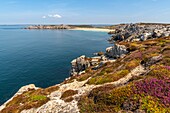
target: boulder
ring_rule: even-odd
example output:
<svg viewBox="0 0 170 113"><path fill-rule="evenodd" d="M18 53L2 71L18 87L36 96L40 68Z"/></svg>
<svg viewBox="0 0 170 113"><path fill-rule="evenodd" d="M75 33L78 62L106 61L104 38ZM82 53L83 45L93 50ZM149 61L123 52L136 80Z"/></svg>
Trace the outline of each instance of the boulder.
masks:
<svg viewBox="0 0 170 113"><path fill-rule="evenodd" d="M85 55L83 55L79 57L78 58L73 60L71 63L71 69L70 74L71 76L78 75L83 71L89 67L90 67L90 60L85 57Z"/></svg>
<svg viewBox="0 0 170 113"><path fill-rule="evenodd" d="M118 58L127 53L128 53L127 48L123 45L114 44L114 46L106 48L106 56L110 57L111 58Z"/></svg>

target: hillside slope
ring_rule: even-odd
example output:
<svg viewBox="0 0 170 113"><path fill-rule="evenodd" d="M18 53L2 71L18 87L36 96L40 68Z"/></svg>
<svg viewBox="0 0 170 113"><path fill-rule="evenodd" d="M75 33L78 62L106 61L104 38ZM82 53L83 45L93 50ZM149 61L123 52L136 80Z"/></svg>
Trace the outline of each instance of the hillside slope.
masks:
<svg viewBox="0 0 170 113"><path fill-rule="evenodd" d="M170 37L165 37L145 41L141 42L120 42L117 44L126 46L128 53L123 57L119 58L114 62L108 62L99 68L94 70L94 66L91 66L86 69L84 74L79 75L70 77L62 83L45 89L36 87L33 85L29 85L21 88L10 100L0 107L0 112L3 113L59 113L79 113L77 112L86 113L128 113L126 112L133 113L170 113Z"/></svg>

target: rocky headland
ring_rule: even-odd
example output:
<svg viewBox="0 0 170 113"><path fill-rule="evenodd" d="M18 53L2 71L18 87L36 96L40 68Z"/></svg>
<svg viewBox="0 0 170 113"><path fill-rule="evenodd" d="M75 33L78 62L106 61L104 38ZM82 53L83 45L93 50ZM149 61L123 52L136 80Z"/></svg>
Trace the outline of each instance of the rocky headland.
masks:
<svg viewBox="0 0 170 113"><path fill-rule="evenodd" d="M71 27L70 26L61 24L62 25L34 25L26 27L25 29L70 29Z"/></svg>
<svg viewBox="0 0 170 113"><path fill-rule="evenodd" d="M131 42L136 41L143 41L148 39L164 37L170 36L170 24L155 24L147 23L149 24L141 23L137 23L135 24L123 24L112 26L115 30L116 31L112 31L108 33L112 35L112 36L109 40L110 42L115 41L127 41Z"/></svg>
<svg viewBox="0 0 170 113"><path fill-rule="evenodd" d="M54 30L75 30L88 31L92 31L107 32L113 32L114 30L115 29L111 29L103 27L98 27L91 25L66 25L63 24L59 25L32 25L25 28L26 29L31 29L29 30L33 29L44 30L42 29L47 30L47 29Z"/></svg>
<svg viewBox="0 0 170 113"><path fill-rule="evenodd" d="M114 42L114 46L106 48L106 52L99 52L93 57L87 57L83 55L75 59L71 63L72 67L70 73L71 76L61 83L44 89L37 87L34 84L22 87L15 95L4 104L0 106L0 112L3 113L73 113L141 113L170 113L170 36L165 34L169 33L169 29L167 25L166 26L157 24L150 25L142 24L124 24L115 26L113 26L118 28L112 34L112 38L108 41ZM162 33L159 35L157 34L146 37L145 33L154 33ZM149 29L145 26L150 26ZM145 27L138 27L143 25ZM155 26L152 29L151 26ZM126 37L126 33L129 33ZM160 32L155 31L160 30Z"/></svg>
<svg viewBox="0 0 170 113"><path fill-rule="evenodd" d="M26 29L72 29L85 28L90 28L88 29L93 28L98 28L91 25L66 25L62 24L60 25L32 25L25 28Z"/></svg>

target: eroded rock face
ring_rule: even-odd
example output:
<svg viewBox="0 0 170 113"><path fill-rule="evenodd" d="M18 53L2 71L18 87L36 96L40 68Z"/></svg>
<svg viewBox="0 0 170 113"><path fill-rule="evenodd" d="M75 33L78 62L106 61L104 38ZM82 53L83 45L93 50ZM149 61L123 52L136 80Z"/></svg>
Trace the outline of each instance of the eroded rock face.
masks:
<svg viewBox="0 0 170 113"><path fill-rule="evenodd" d="M114 44L114 46L106 48L106 56L110 57L111 58L117 58L121 57L121 56L126 54L128 52L126 47L123 45Z"/></svg>
<svg viewBox="0 0 170 113"><path fill-rule="evenodd" d="M158 25L160 24L156 25L157 24L153 25L145 25L138 23L140 24L136 23L138 24L129 24L117 25L114 32L110 32L108 33L113 35L112 36L109 40L110 42L115 41L126 41L130 42L139 41L144 41L148 39L157 38L159 38L163 36L170 36L170 26L168 25Z"/></svg>
<svg viewBox="0 0 170 113"><path fill-rule="evenodd" d="M99 68L108 61L107 57L103 55L99 56L89 57L85 57L87 56L83 55L75 59L71 62L71 69L70 74L71 76L80 75L86 72L84 71L91 66L96 66L94 67Z"/></svg>
<svg viewBox="0 0 170 113"><path fill-rule="evenodd" d="M72 67L71 68L70 75L74 76L72 75L78 75L79 73L83 71L87 68L91 66L90 63L89 59L86 58L85 55L83 55L79 57L78 58L73 60L71 63Z"/></svg>
<svg viewBox="0 0 170 113"><path fill-rule="evenodd" d="M96 69L101 67L101 66L107 62L110 62L110 58L119 58L123 56L128 53L127 48L123 45L114 44L114 46L106 48L106 52L105 55L98 56L94 57L91 57L89 58L84 55L81 56L75 59L71 62L71 69L70 74L71 76L78 75L82 75L80 74L85 73L85 71L88 67L92 66L96 66L97 67L93 69L97 70Z"/></svg>
<svg viewBox="0 0 170 113"><path fill-rule="evenodd" d="M22 93L31 89L32 90L33 89L37 89L37 87L33 84L29 84L31 85L28 85L21 87L17 93L18 94L22 94Z"/></svg>

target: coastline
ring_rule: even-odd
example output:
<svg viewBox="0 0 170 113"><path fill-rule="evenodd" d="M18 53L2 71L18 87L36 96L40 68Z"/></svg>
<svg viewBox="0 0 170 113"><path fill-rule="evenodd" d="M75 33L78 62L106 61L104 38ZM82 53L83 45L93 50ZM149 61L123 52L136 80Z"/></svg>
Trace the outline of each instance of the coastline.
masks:
<svg viewBox="0 0 170 113"><path fill-rule="evenodd" d="M115 62L105 62L107 61L106 57L94 57L90 58L83 56L79 57L71 62L73 67L73 75L66 79L61 83L44 89L36 87L32 85L25 86L18 91L20 92L15 95L4 104L0 107L0 111L9 111L11 107L16 106L17 105L13 104L16 100L20 109L21 113L43 112L45 111L52 112L50 111L59 112L63 112L63 111L72 113L87 112L85 111L92 112L96 109L84 109L90 106L95 105L94 107L101 105L100 100L102 103L104 109L109 109L103 105L106 99L106 98L110 98L110 92L113 92L111 96L111 100L118 104L121 100L121 105L125 105L123 107L119 106L122 109L116 111L114 108L109 111L115 110L115 112L128 112L133 110L126 110L130 107L126 105L127 101L132 102L132 101L127 99L122 101L120 97L115 99L114 93L119 96L123 92L129 94L133 91L134 95L125 95L126 98L134 98L137 94L139 99L143 99L143 96L141 96L130 88L129 90L129 86L137 87L136 90L140 90L135 83L140 84L148 82L156 85L151 81L159 81L155 75L151 75L156 71L158 71L156 67L160 68L160 73L159 77L163 79L160 83L164 81L164 84L168 84L165 79L170 80L163 75L167 75L167 70L169 70L168 62L166 57L169 56L169 49L170 37L159 37L150 39L146 36L146 40L141 41L137 40L137 41L133 40L125 42L118 42L112 47L105 48L108 58L116 58ZM30 107L20 99L22 96L25 100L25 94L30 94L27 98L29 101L32 96L43 96L43 99L38 100L34 101L40 104L35 104L33 100L29 102L29 105L38 105L35 107ZM76 28L74 29L67 29L70 30L96 31L104 32L111 29L89 28ZM141 111L141 113L146 113L143 109L136 107L134 113ZM137 100L133 100L140 106L144 105ZM98 98L100 99L99 103L95 102L94 98ZM163 110L169 111L167 107L162 107ZM142 86L142 90L147 88ZM88 101L92 102L87 105ZM155 68L151 70L151 67L155 67ZM151 92L146 92L147 95ZM162 102L157 104L162 105ZM160 85L157 87L164 87ZM29 107L30 108L25 109L25 107ZM97 62L99 64L96 66ZM152 98L157 98L153 96ZM103 89L107 89L103 91ZM116 35L119 36L119 34ZM109 97L106 96L109 95Z"/></svg>
<svg viewBox="0 0 170 113"><path fill-rule="evenodd" d="M68 30L74 30L87 31L94 31L103 32L107 32L107 33L112 31L116 31L112 29L96 28L73 28Z"/></svg>
<svg viewBox="0 0 170 113"><path fill-rule="evenodd" d="M63 29L64 31L64 29L69 30L73 30L88 31L103 32L108 32L106 33L113 32L115 31L115 29L106 28L100 27L102 28L98 27L90 26L81 25L83 26L69 25L65 25L61 24L63 25L35 25L26 27L25 29L54 29L59 30Z"/></svg>

